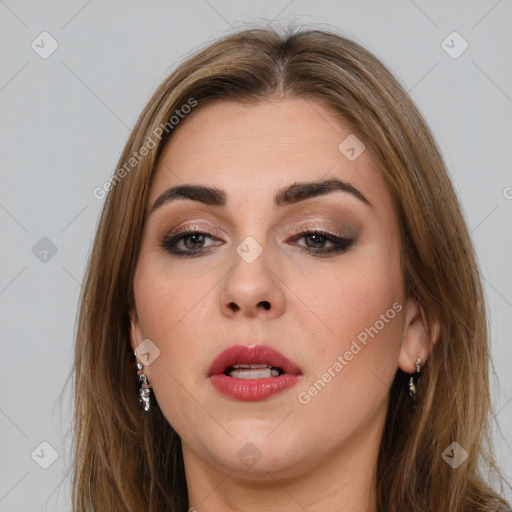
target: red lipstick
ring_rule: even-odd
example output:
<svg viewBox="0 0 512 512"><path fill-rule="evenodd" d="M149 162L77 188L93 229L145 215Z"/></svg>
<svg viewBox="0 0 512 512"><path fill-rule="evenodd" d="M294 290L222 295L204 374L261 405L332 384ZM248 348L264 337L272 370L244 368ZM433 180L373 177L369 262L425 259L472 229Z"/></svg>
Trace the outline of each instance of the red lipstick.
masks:
<svg viewBox="0 0 512 512"><path fill-rule="evenodd" d="M208 376L211 383L218 392L224 395L240 401L259 401L285 390L297 383L303 377L300 367L273 348L263 345L235 345L221 352L210 366Z"/></svg>

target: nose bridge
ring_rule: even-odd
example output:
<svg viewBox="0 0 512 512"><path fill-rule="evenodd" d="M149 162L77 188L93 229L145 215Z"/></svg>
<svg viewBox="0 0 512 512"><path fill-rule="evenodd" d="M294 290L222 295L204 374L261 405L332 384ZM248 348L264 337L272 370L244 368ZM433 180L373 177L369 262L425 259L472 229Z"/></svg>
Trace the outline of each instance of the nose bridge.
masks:
<svg viewBox="0 0 512 512"><path fill-rule="evenodd" d="M268 259L270 251L267 241L260 235L257 240L254 235L247 235L238 244L235 248L233 257L231 277L236 278L236 281L241 289L250 290L258 291L269 287L269 282L273 281L272 274Z"/></svg>
<svg viewBox="0 0 512 512"><path fill-rule="evenodd" d="M243 194L239 194L239 203L236 209L238 213L238 219L236 230L238 235L235 248L235 253L237 257L241 259L245 266L252 265L257 262L257 267L262 264L268 263L266 255L269 249L268 242L269 219L261 200L259 200L257 191L252 186L249 198L244 187ZM242 264L235 259L235 264L239 263L241 268L245 268Z"/></svg>

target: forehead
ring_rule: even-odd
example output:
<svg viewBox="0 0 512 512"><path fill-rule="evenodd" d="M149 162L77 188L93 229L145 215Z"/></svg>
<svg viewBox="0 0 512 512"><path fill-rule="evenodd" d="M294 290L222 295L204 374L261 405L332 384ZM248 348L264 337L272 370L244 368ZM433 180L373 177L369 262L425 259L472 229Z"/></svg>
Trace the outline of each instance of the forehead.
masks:
<svg viewBox="0 0 512 512"><path fill-rule="evenodd" d="M149 197L149 204L153 203L159 194L168 187L188 183L211 185L225 190L228 198L251 194L273 194L277 189L295 182L313 181L338 177L363 190L364 195L379 202L389 202L384 181L363 144L352 132L350 126L326 106L315 100L303 98L263 100L255 105L222 100L214 102L193 112L175 131L160 155ZM357 159L352 157L361 151Z"/></svg>

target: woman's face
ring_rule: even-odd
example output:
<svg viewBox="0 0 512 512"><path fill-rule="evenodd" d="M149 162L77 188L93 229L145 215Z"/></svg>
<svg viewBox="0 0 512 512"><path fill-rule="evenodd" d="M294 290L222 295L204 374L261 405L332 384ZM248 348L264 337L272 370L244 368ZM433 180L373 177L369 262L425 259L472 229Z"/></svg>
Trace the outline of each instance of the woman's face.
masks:
<svg viewBox="0 0 512 512"><path fill-rule="evenodd" d="M391 198L368 153L343 122L321 104L307 99L267 100L252 106L227 101L216 102L193 113L180 125L162 152L150 191L148 210L134 283L137 318L132 314L135 331L134 347L144 339L151 355L141 358L161 411L181 438L186 465L198 464L254 475L265 471L293 476L337 459L354 460L363 455L376 455L386 411L388 390L398 367L412 374L415 360L428 355L415 302L406 300L400 262L399 235ZM243 368L250 363L279 367L280 360L263 352L250 359L252 345L272 347L295 365L272 372L271 368ZM167 200L158 200L169 188L193 185L216 190L193 195L168 194ZM225 349L241 344L241 353L228 355L212 374L212 363ZM173 238L185 229L200 232ZM224 368L229 363L243 365L237 368Z"/></svg>

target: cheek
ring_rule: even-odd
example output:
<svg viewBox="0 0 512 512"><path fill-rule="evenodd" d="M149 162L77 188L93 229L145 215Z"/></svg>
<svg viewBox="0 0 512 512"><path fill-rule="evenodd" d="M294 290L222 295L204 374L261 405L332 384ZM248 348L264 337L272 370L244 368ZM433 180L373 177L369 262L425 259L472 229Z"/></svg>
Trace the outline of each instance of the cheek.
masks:
<svg viewBox="0 0 512 512"><path fill-rule="evenodd" d="M134 281L134 292L142 336L152 341L159 348L159 355L146 370L149 380L163 413L174 427L180 429L180 419L174 411L184 411L194 407L195 402L190 400L189 392L204 383L206 370L201 357L207 350L215 333L212 332L212 315L216 311L213 302L219 276L204 273L196 279L191 279L189 275L163 268L153 259L142 256L139 261Z"/></svg>
<svg viewBox="0 0 512 512"><path fill-rule="evenodd" d="M324 344L332 348L342 349L344 345L366 329L372 326L397 302L401 304L403 300L403 281L398 250L383 243L372 243L359 248L342 259L339 266L323 274L319 272L310 280L303 280L295 284L294 289L313 314L309 316L316 321L326 338ZM383 331L396 333L400 333L400 322L389 321ZM396 311L390 311L393 316Z"/></svg>
<svg viewBox="0 0 512 512"><path fill-rule="evenodd" d="M142 338L151 340L159 349L159 356L146 370L150 382L157 395L159 390L174 387L171 376L178 378L184 361L190 357L186 350L193 350L192 343L180 343L180 340L189 341L196 334L189 329L194 327L191 319L195 304L200 300L201 291L187 285L185 281L160 270L157 265L142 257L138 264L134 282L134 292Z"/></svg>
<svg viewBox="0 0 512 512"><path fill-rule="evenodd" d="M370 416L385 407L389 387L397 370L397 360L402 338L403 320L403 283L398 250L388 248L382 243L365 247L351 258L346 258L343 268L319 283L325 291L324 295L310 294L311 309L319 313L321 319L322 339L317 339L315 350L311 352L312 370L301 390L301 403L305 405L303 413L312 420L328 411L333 425L343 425L349 435L350 425L367 423ZM347 424L347 417L352 419Z"/></svg>
<svg viewBox="0 0 512 512"><path fill-rule="evenodd" d="M196 319L203 306L203 302L208 299L204 294L215 285L215 279L210 284L208 275L202 275L201 279L196 281L181 270L174 270L170 264L164 265L158 260L142 256L138 264L134 282L134 292L142 330L145 337L154 339L167 344L167 341L175 340L179 331Z"/></svg>

